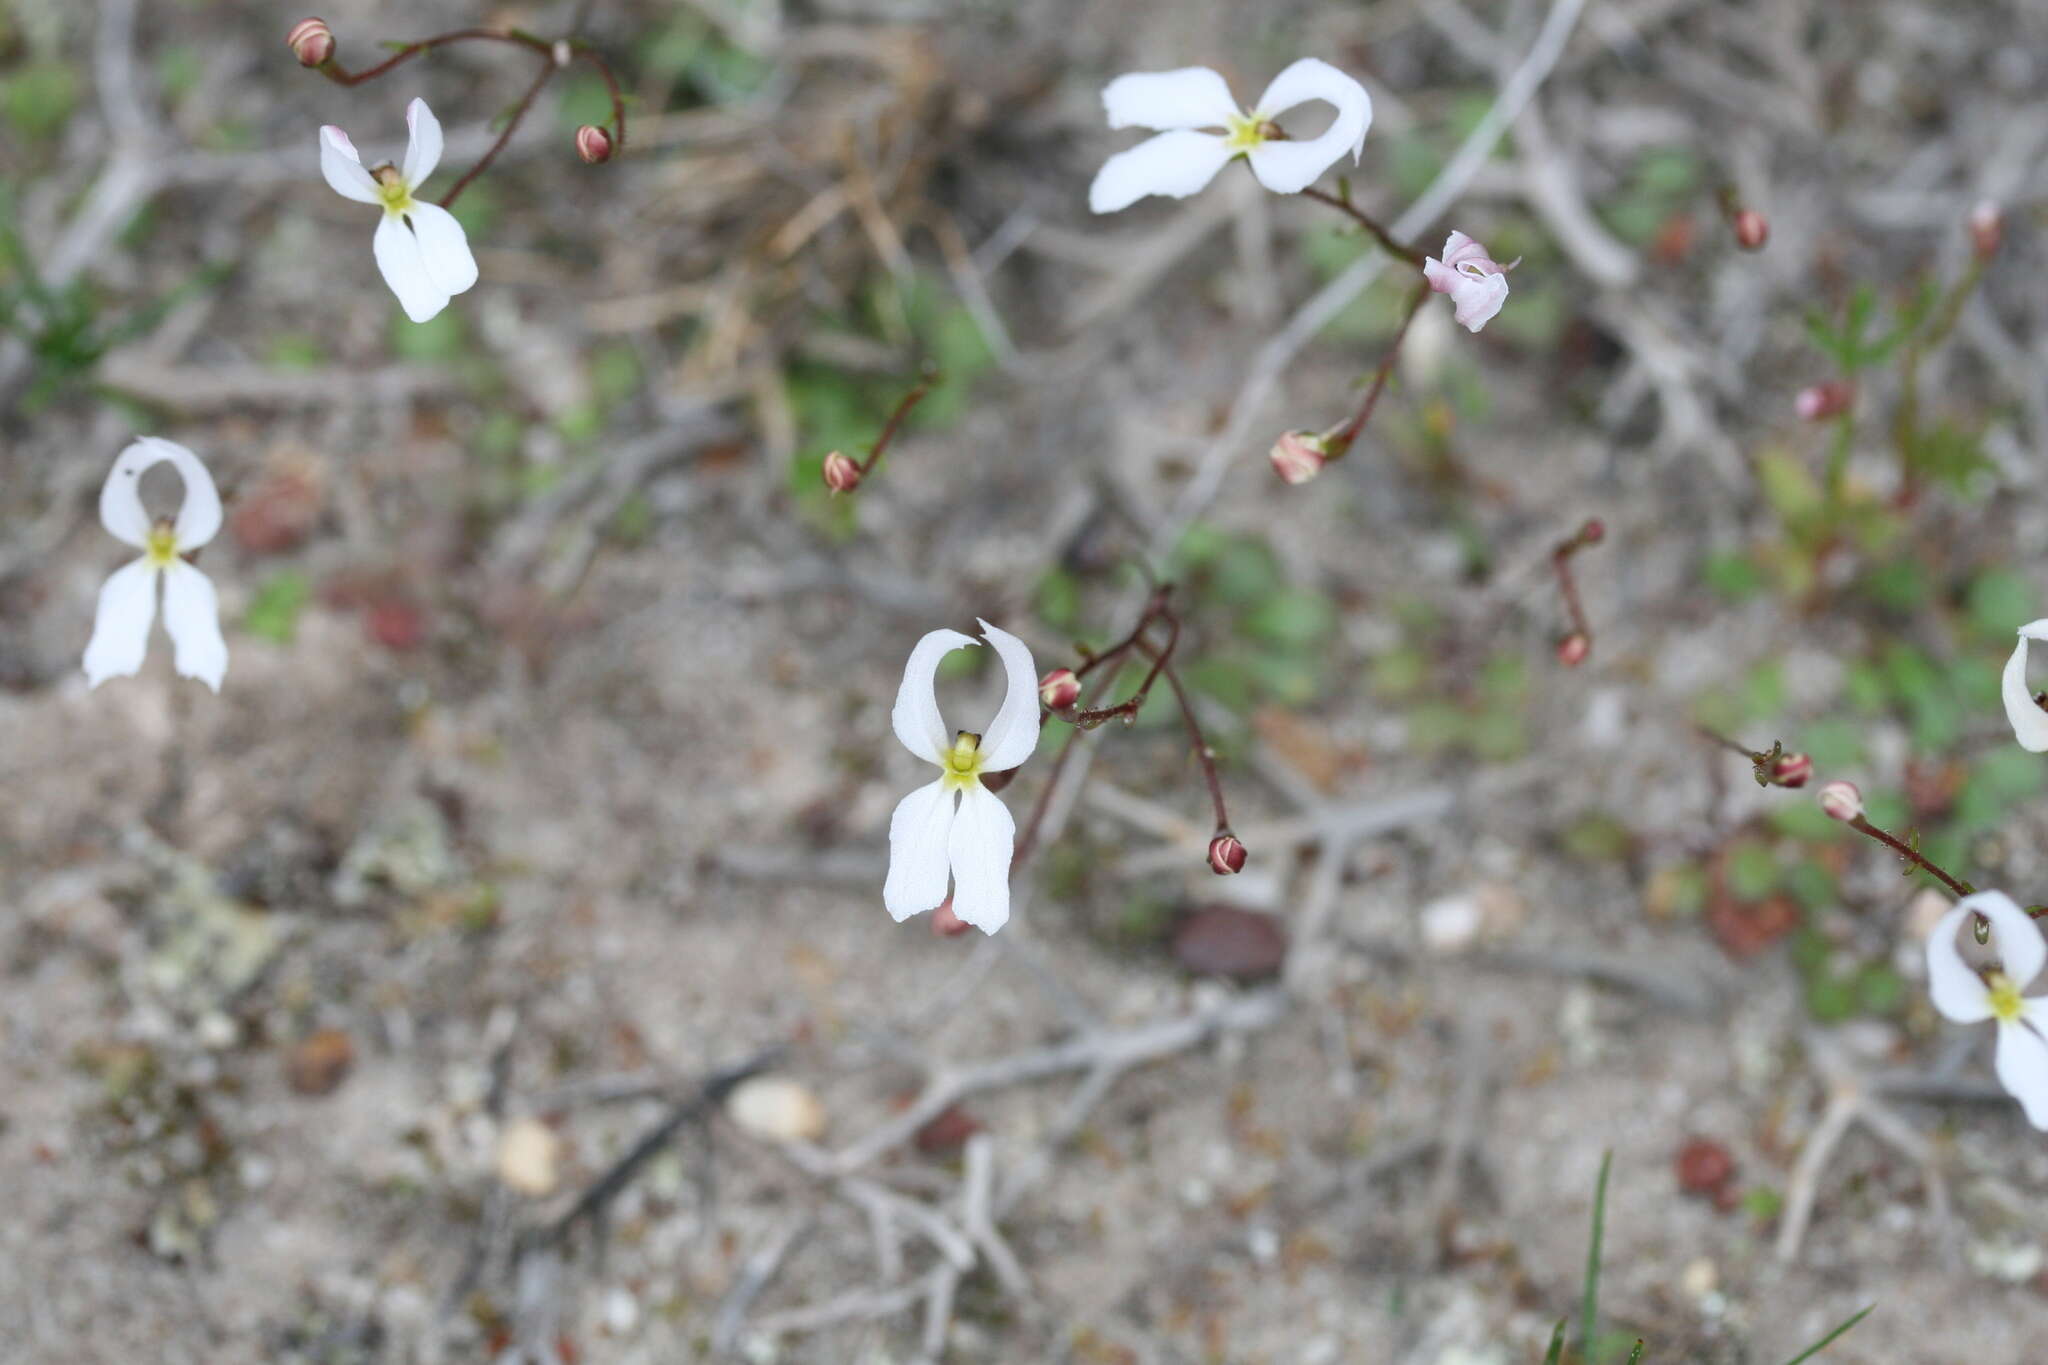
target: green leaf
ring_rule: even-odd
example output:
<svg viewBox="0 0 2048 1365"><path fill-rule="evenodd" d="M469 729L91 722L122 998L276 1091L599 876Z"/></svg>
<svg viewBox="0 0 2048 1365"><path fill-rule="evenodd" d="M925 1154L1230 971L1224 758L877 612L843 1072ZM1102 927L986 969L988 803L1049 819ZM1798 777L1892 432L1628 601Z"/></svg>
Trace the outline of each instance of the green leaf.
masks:
<svg viewBox="0 0 2048 1365"><path fill-rule="evenodd" d="M72 113L78 99L78 77L68 65L58 62L40 62L21 67L0 84L0 107L9 122L23 135L32 138L50 137L62 129Z"/></svg>
<svg viewBox="0 0 2048 1365"><path fill-rule="evenodd" d="M2035 619L2038 595L2026 577L2010 569L1992 568L1978 575L1970 584L1966 594L1966 610L1971 624L1985 635L2010 645L2012 636L2019 626Z"/></svg>
<svg viewBox="0 0 2048 1365"><path fill-rule="evenodd" d="M245 611L242 628L245 633L278 645L289 645L295 637L297 620L311 594L309 582L304 574L294 569L275 574L260 586Z"/></svg>
<svg viewBox="0 0 2048 1365"><path fill-rule="evenodd" d="M1253 638L1276 646L1305 649L1320 643L1332 632L1336 619L1336 609L1324 595L1307 589L1285 588L1273 594L1245 616L1242 624L1246 633Z"/></svg>
<svg viewBox="0 0 2048 1365"><path fill-rule="evenodd" d="M1078 625L1081 609L1081 591L1079 581L1070 571L1055 567L1044 575L1037 586L1035 600L1037 614L1049 625L1063 631L1072 631Z"/></svg>
<svg viewBox="0 0 2048 1365"><path fill-rule="evenodd" d="M1786 1365L1799 1365L1815 1356L1822 1350L1853 1328L1874 1310L1875 1303L1866 1307L1850 1317L1814 1344L1786 1363Z"/></svg>
<svg viewBox="0 0 2048 1365"><path fill-rule="evenodd" d="M1765 586L1764 575L1746 553L1732 551L1710 554L1701 566L1702 578L1712 590L1731 603L1739 603L1757 595Z"/></svg>
<svg viewBox="0 0 2048 1365"><path fill-rule="evenodd" d="M1737 898L1747 901L1761 900L1778 885L1780 872L1774 851L1760 843L1745 841L1730 849L1726 864L1729 889Z"/></svg>
<svg viewBox="0 0 2048 1365"><path fill-rule="evenodd" d="M1559 1365L1564 1347L1567 1319L1560 1319L1555 1326L1544 1360L1544 1365Z"/></svg>
<svg viewBox="0 0 2048 1365"><path fill-rule="evenodd" d="M1598 1315L1598 1282L1600 1278L1606 1198L1612 1155L1610 1151L1603 1154L1595 1191L1591 1232L1581 1316L1581 1345L1583 1350L1590 1353L1594 1339Z"/></svg>

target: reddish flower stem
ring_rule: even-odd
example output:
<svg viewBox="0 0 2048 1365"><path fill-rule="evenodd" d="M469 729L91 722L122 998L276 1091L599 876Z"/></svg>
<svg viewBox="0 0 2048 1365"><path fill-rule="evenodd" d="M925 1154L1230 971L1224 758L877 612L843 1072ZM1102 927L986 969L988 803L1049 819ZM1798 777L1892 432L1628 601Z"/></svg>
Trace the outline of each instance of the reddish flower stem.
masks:
<svg viewBox="0 0 2048 1365"><path fill-rule="evenodd" d="M343 86L359 85L382 76L414 57L440 47L464 41L481 40L505 42L528 48L552 62L552 47L547 42L533 35L514 30L490 29L466 29L435 36L403 47L384 61L362 71L351 73L333 58L316 68L331 81Z"/></svg>
<svg viewBox="0 0 2048 1365"><path fill-rule="evenodd" d="M1354 204L1347 195L1337 196L1311 187L1302 191L1303 197L1323 203L1339 210L1372 235L1386 251L1419 270L1423 267L1426 258L1424 253L1393 238L1388 230Z"/></svg>
<svg viewBox="0 0 2048 1365"><path fill-rule="evenodd" d="M1588 519L1574 535L1559 543L1552 551L1552 564L1574 633L1584 639L1585 647L1579 656L1581 660L1590 653L1593 635L1570 565L1571 558L1583 548L1599 542L1604 536L1604 526L1596 519ZM1754 759L1759 756L1733 746Z"/></svg>
<svg viewBox="0 0 2048 1365"><path fill-rule="evenodd" d="M1224 795L1213 752L1207 742L1188 695L1176 673L1168 664L1166 652L1154 652L1151 646L1142 642L1137 647L1157 662L1157 671L1162 671L1178 703L1184 724L1189 734L1192 749L1202 768L1216 817L1216 832L1221 833L1230 829Z"/></svg>
<svg viewBox="0 0 2048 1365"><path fill-rule="evenodd" d="M884 454L911 411L929 393L937 377L928 375L900 399L892 411L865 460L855 462L856 468L864 475L870 471Z"/></svg>
<svg viewBox="0 0 2048 1365"><path fill-rule="evenodd" d="M1910 863L1935 877L1959 897L1965 897L1974 893L1975 887L1954 877L1905 842L1872 824L1862 814L1847 822L1849 827L1876 840Z"/></svg>
<svg viewBox="0 0 2048 1365"><path fill-rule="evenodd" d="M557 72L551 56L543 66L533 83L517 103L499 136L478 162L460 177L439 202L444 209L451 208L464 189L487 170L504 148L541 92Z"/></svg>
<svg viewBox="0 0 2048 1365"><path fill-rule="evenodd" d="M1327 437L1332 459L1346 451L1368 422L1386 386L1410 325L1429 295L1428 285L1422 284L1412 295L1394 336L1358 408L1351 418Z"/></svg>

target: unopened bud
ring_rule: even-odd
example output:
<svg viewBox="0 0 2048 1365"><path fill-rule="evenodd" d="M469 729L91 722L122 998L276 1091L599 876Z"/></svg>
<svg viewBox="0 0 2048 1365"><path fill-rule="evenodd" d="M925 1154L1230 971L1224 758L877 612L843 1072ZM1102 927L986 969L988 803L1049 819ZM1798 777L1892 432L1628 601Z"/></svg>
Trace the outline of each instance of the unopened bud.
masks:
<svg viewBox="0 0 2048 1365"><path fill-rule="evenodd" d="M1795 412L1801 420L1811 422L1827 420L1846 412L1855 397L1855 388L1848 380L1834 380L1801 389L1795 399Z"/></svg>
<svg viewBox="0 0 2048 1365"><path fill-rule="evenodd" d="M585 163L595 165L607 162L614 154L614 144L611 134L603 127L586 124L578 128L575 137L575 143L578 154Z"/></svg>
<svg viewBox="0 0 2048 1365"><path fill-rule="evenodd" d="M1078 700L1081 690L1080 681L1071 669L1057 668L1045 674L1039 683L1039 694L1042 705L1052 712L1062 711L1071 706Z"/></svg>
<svg viewBox="0 0 2048 1365"><path fill-rule="evenodd" d="M825 457L822 467L822 478L828 489L835 494L851 492L859 485L862 477L862 470L853 460L842 452L834 450Z"/></svg>
<svg viewBox="0 0 2048 1365"><path fill-rule="evenodd" d="M1282 436L1269 451L1269 459L1277 475L1288 485L1305 484L1320 473L1329 456L1329 446L1324 437L1310 431L1290 431Z"/></svg>
<svg viewBox="0 0 2048 1365"><path fill-rule="evenodd" d="M1584 632L1574 631L1567 635L1557 643L1556 652L1559 662L1567 667L1576 667L1583 663L1590 654L1591 640Z"/></svg>
<svg viewBox="0 0 2048 1365"><path fill-rule="evenodd" d="M956 915L953 909L953 898L949 895L936 909L930 922L931 930L935 936L951 938L966 933L971 926Z"/></svg>
<svg viewBox="0 0 2048 1365"><path fill-rule="evenodd" d="M1768 775L1768 783L1788 788L1798 788L1804 786L1812 775L1813 765L1810 755L1795 752L1780 754L1771 765Z"/></svg>
<svg viewBox="0 0 2048 1365"><path fill-rule="evenodd" d="M334 35L325 21L316 16L298 22L288 32L286 42L301 65L310 68L320 67L332 59L335 47Z"/></svg>
<svg viewBox="0 0 2048 1365"><path fill-rule="evenodd" d="M1582 526L1578 534L1578 539L1582 545L1596 545L1604 539L1605 531L1604 522L1598 518L1589 518Z"/></svg>
<svg viewBox="0 0 2048 1365"><path fill-rule="evenodd" d="M1225 832L1214 836L1208 848L1208 862L1213 872L1218 875L1231 875L1240 872L1246 863L1248 854L1245 845L1232 834Z"/></svg>
<svg viewBox="0 0 2048 1365"><path fill-rule="evenodd" d="M1860 792L1853 783L1836 779L1825 784L1817 792L1817 799L1824 813L1832 819L1844 822L1852 822L1861 818L1865 812Z"/></svg>
<svg viewBox="0 0 2048 1365"><path fill-rule="evenodd" d="M2004 219L2001 206L1995 201L1987 199L1978 203L1968 215L1967 226L1976 254L1982 260L1988 260L1998 252L2003 240Z"/></svg>
<svg viewBox="0 0 2048 1365"><path fill-rule="evenodd" d="M1733 214L1732 225L1737 244L1744 250L1751 251L1760 250L1766 243L1770 232L1768 220L1759 212L1744 207Z"/></svg>

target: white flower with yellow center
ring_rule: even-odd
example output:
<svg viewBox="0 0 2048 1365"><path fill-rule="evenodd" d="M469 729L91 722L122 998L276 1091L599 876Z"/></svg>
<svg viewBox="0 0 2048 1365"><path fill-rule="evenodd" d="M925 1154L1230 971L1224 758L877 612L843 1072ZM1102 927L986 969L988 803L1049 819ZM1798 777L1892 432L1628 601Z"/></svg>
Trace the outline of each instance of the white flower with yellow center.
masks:
<svg viewBox="0 0 2048 1365"><path fill-rule="evenodd" d="M1014 636L981 620L981 630L1000 658L1007 676L1007 695L984 732L947 731L935 695L935 673L945 654L978 643L961 632L943 629L928 633L917 643L907 663L891 719L897 737L914 755L939 767L939 778L905 797L896 807L890 825L890 861L884 888L885 907L897 922L936 907L947 897L949 874L953 889L953 913L962 921L993 934L1009 917L1009 872L1016 828L1006 806L983 785L983 777L1017 768L1035 749L1039 733L1037 675L1028 647Z"/></svg>
<svg viewBox="0 0 2048 1365"><path fill-rule="evenodd" d="M1304 58L1284 69L1270 84L1251 111L1241 113L1221 74L1201 67L1118 76L1102 91L1111 129L1139 127L1159 134L1107 160L1090 186L1090 208L1097 213L1117 212L1149 194L1183 198L1201 191L1230 160L1243 156L1256 179L1274 193L1295 194L1307 188L1348 151L1357 162L1372 115L1370 95L1358 82L1320 59ZM1275 120L1308 100L1331 104L1337 113L1329 128L1313 139L1295 140L1284 135Z"/></svg>
<svg viewBox="0 0 2048 1365"><path fill-rule="evenodd" d="M2048 640L2048 619L2040 619L2019 628L2017 645L2004 670L2002 681L2002 700L2018 743L2030 752L2048 752L2048 714L2036 701L2028 686L2027 673L2030 640Z"/></svg>
<svg viewBox="0 0 2048 1365"><path fill-rule="evenodd" d="M410 138L401 164L366 169L345 132L331 124L320 129L321 170L329 186L348 199L379 206L384 212L373 238L373 251L381 273L411 321L424 322L439 314L454 296L473 287L479 272L460 223L444 207L414 198L417 190L436 168L444 147L441 126L422 99L414 99L406 109Z"/></svg>
<svg viewBox="0 0 2048 1365"><path fill-rule="evenodd" d="M223 507L208 471L188 448L157 438L141 438L122 451L103 486L100 501L100 519L109 533L144 552L143 556L111 574L100 591L92 636L83 655L83 667L93 688L113 676L134 676L142 666L156 609L157 579L162 578L165 626L173 641L176 672L201 680L218 693L229 657L219 626L217 595L209 577L180 557L209 543L221 527ZM163 461L174 465L183 483L183 500L175 518L150 519L137 492L141 474Z"/></svg>
<svg viewBox="0 0 2048 1365"><path fill-rule="evenodd" d="M1930 996L1938 1012L1958 1023L1998 1022L1995 1067L2000 1084L2020 1102L2030 1123L2048 1131L2048 997L2029 997L2021 994L2039 976L2048 957L2048 943L2035 921L2005 893L1992 891L1968 895L1941 918L1926 943ZM1974 915L1982 915L1990 927L1989 943L1998 958L1998 968L1982 972L1964 962L1957 942L1960 926Z"/></svg>

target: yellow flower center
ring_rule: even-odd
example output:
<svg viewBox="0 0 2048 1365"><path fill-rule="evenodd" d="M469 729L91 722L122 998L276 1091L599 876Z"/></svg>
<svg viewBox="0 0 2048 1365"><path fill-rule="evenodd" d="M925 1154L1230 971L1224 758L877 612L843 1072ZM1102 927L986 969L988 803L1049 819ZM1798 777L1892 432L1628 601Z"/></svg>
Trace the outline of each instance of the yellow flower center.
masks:
<svg viewBox="0 0 2048 1365"><path fill-rule="evenodd" d="M171 524L159 521L148 534L145 546L145 558L153 568L160 570L168 567L178 556L175 532Z"/></svg>
<svg viewBox="0 0 2048 1365"><path fill-rule="evenodd" d="M979 785L984 756L979 751L980 735L971 732L959 731L953 744L942 755L942 782L946 791L957 792Z"/></svg>
<svg viewBox="0 0 2048 1365"><path fill-rule="evenodd" d="M1988 1003L1994 1018L2003 1023L2014 1023L2020 1018L2023 1008L2023 999L2017 986L2004 973L1992 973L1988 981Z"/></svg>
<svg viewBox="0 0 2048 1365"><path fill-rule="evenodd" d="M1267 140L1276 130L1271 123L1259 114L1244 115L1233 113L1225 118L1225 146L1234 153L1245 153Z"/></svg>
<svg viewBox="0 0 2048 1365"><path fill-rule="evenodd" d="M409 186L405 182L401 172L394 166L386 165L378 168L374 175L378 183L378 192L388 215L398 216L413 208L413 200Z"/></svg>

